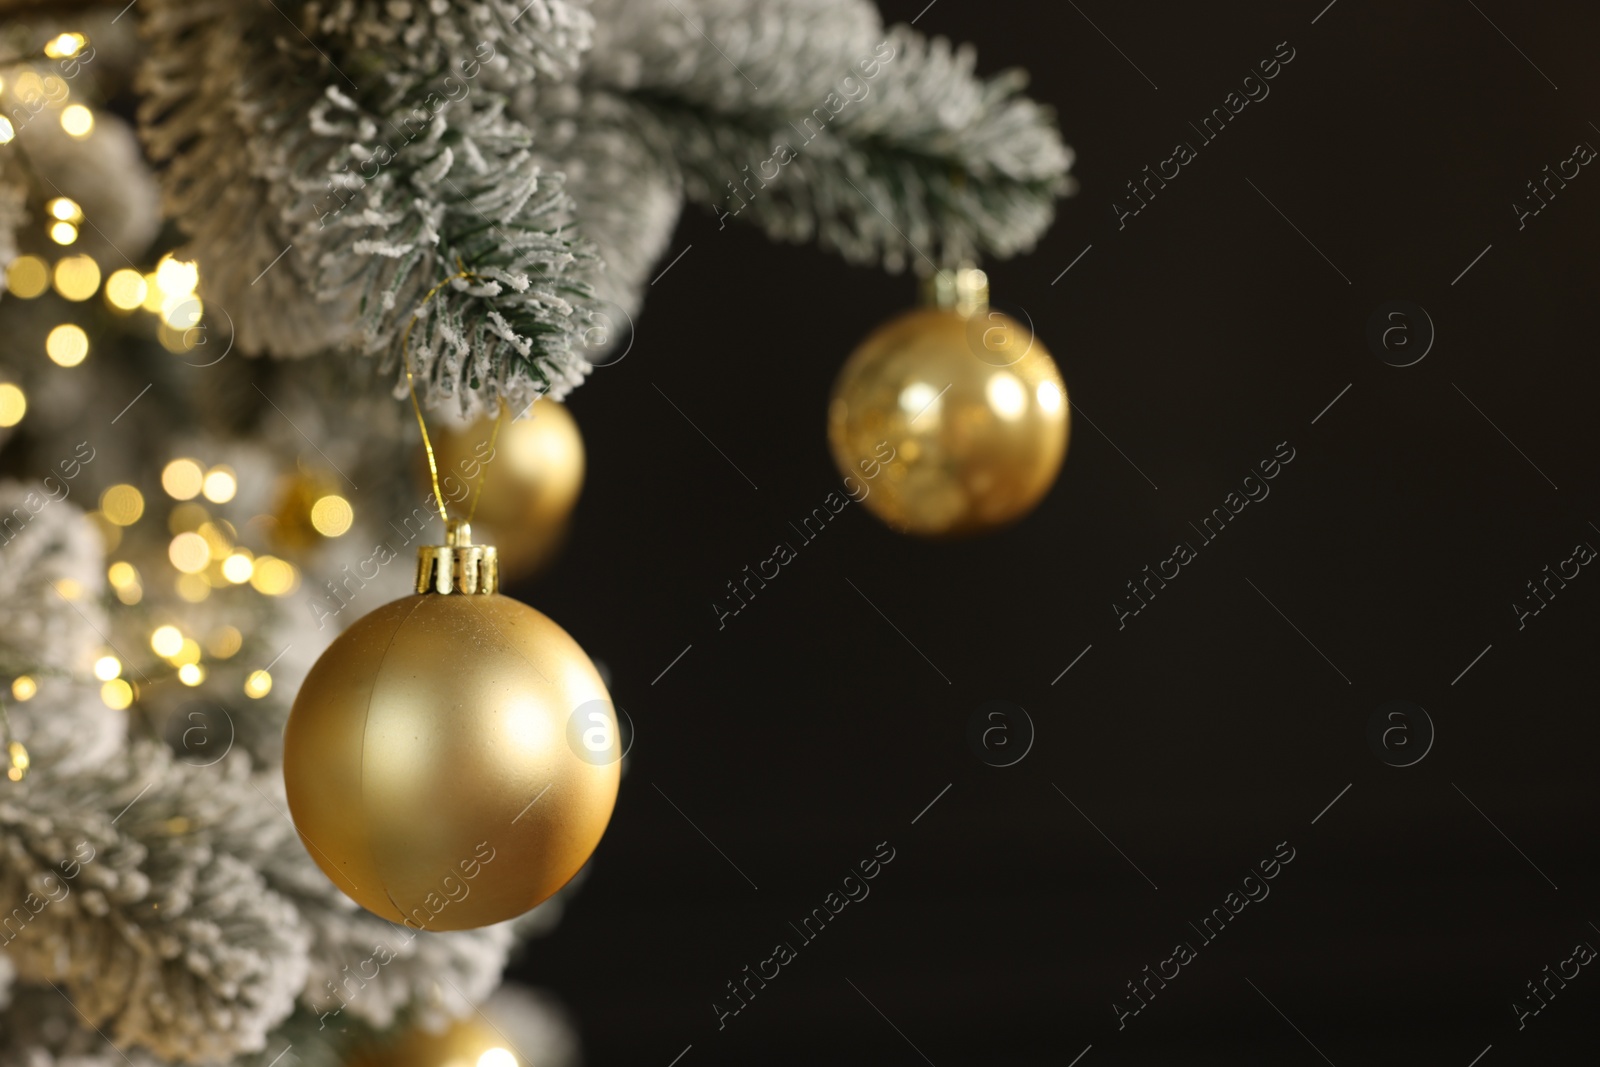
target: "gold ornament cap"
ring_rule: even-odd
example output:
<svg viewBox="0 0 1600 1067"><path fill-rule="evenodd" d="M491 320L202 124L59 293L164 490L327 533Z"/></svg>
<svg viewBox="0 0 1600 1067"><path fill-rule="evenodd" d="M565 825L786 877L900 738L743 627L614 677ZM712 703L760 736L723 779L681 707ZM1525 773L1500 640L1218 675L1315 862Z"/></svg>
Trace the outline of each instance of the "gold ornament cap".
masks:
<svg viewBox="0 0 1600 1067"><path fill-rule="evenodd" d="M499 568L496 547L472 544L470 523L457 520L447 521L445 545L427 545L419 547L416 591L420 594L495 594L498 590Z"/></svg>
<svg viewBox="0 0 1600 1067"><path fill-rule="evenodd" d="M983 270L971 266L957 269L940 270L924 280L923 293L925 303L969 317L983 310L989 303L989 287L987 275Z"/></svg>

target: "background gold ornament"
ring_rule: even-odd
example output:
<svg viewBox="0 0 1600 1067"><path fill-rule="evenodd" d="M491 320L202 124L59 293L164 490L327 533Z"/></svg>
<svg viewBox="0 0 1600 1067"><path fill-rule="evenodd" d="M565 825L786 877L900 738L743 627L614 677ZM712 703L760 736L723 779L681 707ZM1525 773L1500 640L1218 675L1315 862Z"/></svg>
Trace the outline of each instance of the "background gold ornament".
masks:
<svg viewBox="0 0 1600 1067"><path fill-rule="evenodd" d="M440 1032L434 1033L415 1026L406 1028L391 1037L362 1042L343 1060L348 1067L538 1067L523 1062L508 1045L507 1040L480 1019L469 1017L452 1023Z"/></svg>
<svg viewBox="0 0 1600 1067"><path fill-rule="evenodd" d="M605 686L586 654L564 630L538 611L494 592L493 547L472 545L461 524L453 524L450 545L425 548L419 585L433 590L385 604L356 622L320 656L297 695L285 734L284 773L290 810L311 855L340 889L375 915L429 930L460 930L507 920L527 911L559 890L584 865L607 827L618 789L619 761L579 752L569 725L581 707L586 725L616 742L616 721Z"/></svg>
<svg viewBox="0 0 1600 1067"><path fill-rule="evenodd" d="M829 443L840 472L859 481L878 472L864 505L894 530L926 536L960 536L988 531L1015 521L1036 506L1053 484L1065 455L1070 419L1067 391L1054 361L1028 328L1007 315L987 307L986 287L977 300L968 293L949 307L925 307L901 315L872 333L849 358L834 385L829 411ZM893 459L875 467L889 450L878 451L883 441L893 450Z"/></svg>
<svg viewBox="0 0 1600 1067"><path fill-rule="evenodd" d="M444 493L456 502L466 499L462 494L476 486L479 475L486 471L484 489L471 523L498 550L501 572L509 579L532 574L549 561L560 547L584 482L585 452L578 426L564 405L544 398L534 403L529 416L512 422L508 417L491 447L495 418L482 419L463 429L445 427L435 432L433 443ZM427 479L426 459L419 454L418 470L424 483Z"/></svg>

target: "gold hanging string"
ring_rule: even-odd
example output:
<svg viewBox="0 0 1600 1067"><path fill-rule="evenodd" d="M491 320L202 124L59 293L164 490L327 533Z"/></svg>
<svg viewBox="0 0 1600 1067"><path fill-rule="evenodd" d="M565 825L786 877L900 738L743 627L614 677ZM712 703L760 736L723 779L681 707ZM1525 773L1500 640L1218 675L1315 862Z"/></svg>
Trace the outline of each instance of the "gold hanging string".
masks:
<svg viewBox="0 0 1600 1067"><path fill-rule="evenodd" d="M477 276L466 269L458 257L458 273L447 278L437 284L419 301L408 322L402 338L402 354L412 406L418 422L429 468L433 493L442 521L449 524L449 518L440 483L436 458L417 395L409 345L409 339L421 308L448 284L457 279L476 280ZM480 478L479 489L481 493L482 482ZM476 498L472 504L475 512Z"/></svg>
<svg viewBox="0 0 1600 1067"><path fill-rule="evenodd" d="M495 448L506 414L506 405L503 397L498 400L498 411L489 440L489 456L483 463L466 521L470 525L476 512L478 504L481 498L490 463L496 457Z"/></svg>

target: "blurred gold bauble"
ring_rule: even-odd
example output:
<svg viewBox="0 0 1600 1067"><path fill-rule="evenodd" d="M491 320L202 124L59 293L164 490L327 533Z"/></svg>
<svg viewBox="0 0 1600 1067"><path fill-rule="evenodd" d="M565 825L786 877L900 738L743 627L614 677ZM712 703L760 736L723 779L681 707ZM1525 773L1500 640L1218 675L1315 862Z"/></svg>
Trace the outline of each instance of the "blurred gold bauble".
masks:
<svg viewBox="0 0 1600 1067"><path fill-rule="evenodd" d="M444 429L435 435L434 446L441 484L447 497L464 507L482 472L487 472L472 523L498 549L501 571L509 580L535 572L559 549L583 484L586 457L579 429L563 404L543 399L535 402L528 417L504 422L491 450L490 445L495 420L489 417L460 430ZM429 480L425 459L419 456L422 482Z"/></svg>
<svg viewBox="0 0 1600 1067"><path fill-rule="evenodd" d="M407 1027L394 1036L362 1043L344 1059L346 1067L537 1067L521 1060L496 1031L476 1017L453 1022L440 1033L431 1033L418 1027Z"/></svg>
<svg viewBox="0 0 1600 1067"><path fill-rule="evenodd" d="M902 315L877 330L851 355L834 385L829 413L829 442L838 469L866 489L864 505L896 531L933 537L970 535L1001 527L1028 513L1052 487L1066 451L1070 406L1056 363L1027 327L987 306L986 289L981 302L970 308L922 308Z"/></svg>
<svg viewBox="0 0 1600 1067"><path fill-rule="evenodd" d="M447 545L422 548L418 594L386 604L358 620L323 652L299 690L286 728L283 767L290 811L311 856L338 887L363 907L391 921L429 930L461 930L512 919L553 895L584 865L607 827L619 785L616 718L604 684L580 645L544 614L495 592L495 549L471 543L470 530L455 522Z"/></svg>

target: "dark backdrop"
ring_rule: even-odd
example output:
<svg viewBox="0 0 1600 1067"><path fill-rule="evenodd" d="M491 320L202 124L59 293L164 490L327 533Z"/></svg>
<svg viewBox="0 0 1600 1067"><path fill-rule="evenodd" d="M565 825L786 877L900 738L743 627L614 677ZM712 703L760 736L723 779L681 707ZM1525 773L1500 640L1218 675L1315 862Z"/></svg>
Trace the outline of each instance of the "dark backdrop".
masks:
<svg viewBox="0 0 1600 1067"><path fill-rule="evenodd" d="M823 437L828 387L855 343L914 299L913 284L689 213L667 256L684 255L652 288L632 352L573 398L591 462L573 538L554 572L520 590L606 663L637 732L614 821L562 925L514 966L514 977L555 988L573 1009L593 1065L1275 1063L1593 1063L1600 973L1567 961L1580 941L1600 945L1595 829L1594 615L1600 576L1580 572L1522 624L1512 604L1584 541L1596 544L1593 340L1600 177L1585 167L1518 226L1527 183L1600 138L1593 55L1600 15L1590 6L1459 0L1193 4L939 2L921 11L918 29L976 43L984 73L1019 64L1059 115L1081 185L1035 253L991 268L997 304L1026 310L1061 366L1076 408L1069 458L1051 496L1020 526L967 544L924 543L895 535L853 505L720 632L711 603L838 484ZM1122 630L1111 605L1285 441L1294 462ZM987 767L967 744L967 720L989 699L1026 708L1037 742L1016 766ZM1424 708L1437 736L1420 763L1388 766L1368 739L1373 713L1393 699ZM895 858L811 945L790 929L883 841ZM1295 56L1211 145L1189 130L1282 43ZM720 1031L712 1001L786 939L799 956ZM1294 856L1212 943L1191 929L1277 849ZM1112 204L1184 139L1199 155L1120 229ZM1437 337L1421 363L1388 366L1366 339L1375 310L1410 301L1392 341ZM1197 953L1137 1016L1127 988L1183 941ZM1547 966L1579 972L1520 1027L1512 1006ZM1425 749L1426 725L1410 710L1389 748L1412 757ZM886 18L916 18L926 0L892 0Z"/></svg>

